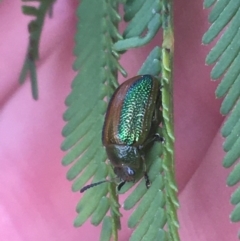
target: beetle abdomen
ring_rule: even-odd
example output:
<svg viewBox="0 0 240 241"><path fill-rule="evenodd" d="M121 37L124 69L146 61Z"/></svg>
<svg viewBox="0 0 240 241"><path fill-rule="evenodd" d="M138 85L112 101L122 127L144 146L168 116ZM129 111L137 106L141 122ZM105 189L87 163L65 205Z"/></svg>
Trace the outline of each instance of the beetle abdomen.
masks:
<svg viewBox="0 0 240 241"><path fill-rule="evenodd" d="M121 85L119 87L114 94L109 104L106 115L103 130L102 140L104 145L112 143L113 144L138 145L143 143L148 136L151 127L153 115L157 98L160 92L159 85L158 81L153 77L149 75L145 75L141 76L137 76L128 80Z"/></svg>

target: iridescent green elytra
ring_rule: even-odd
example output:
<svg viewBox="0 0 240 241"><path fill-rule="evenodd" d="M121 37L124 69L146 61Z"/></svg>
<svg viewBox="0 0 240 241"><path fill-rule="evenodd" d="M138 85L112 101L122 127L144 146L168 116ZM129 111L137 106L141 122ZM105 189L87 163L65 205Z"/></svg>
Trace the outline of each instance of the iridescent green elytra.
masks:
<svg viewBox="0 0 240 241"><path fill-rule="evenodd" d="M128 145L132 145L133 143L138 141L143 131L144 118L148 110L147 108L150 100L149 98L152 88L153 82L151 76L144 76L132 84L127 91L125 97L123 101L118 128L118 138L124 143Z"/></svg>
<svg viewBox="0 0 240 241"><path fill-rule="evenodd" d="M106 148L107 155L114 168L114 173L123 181L118 185L119 190L126 181L134 181L139 174L144 174L146 181L147 188L150 184L148 179L144 157L145 153L145 147L150 143L157 140L160 140L157 130L161 120L161 113L159 109L161 105L161 98L160 85L157 79L150 75L144 75L131 78L118 87L110 100L106 114L102 134L102 140L103 144Z"/></svg>

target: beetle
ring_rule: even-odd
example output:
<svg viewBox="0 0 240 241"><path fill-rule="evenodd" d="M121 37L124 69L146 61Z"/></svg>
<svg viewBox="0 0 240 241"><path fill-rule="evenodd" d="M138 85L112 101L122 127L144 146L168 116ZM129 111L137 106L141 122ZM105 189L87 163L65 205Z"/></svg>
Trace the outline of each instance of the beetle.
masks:
<svg viewBox="0 0 240 241"><path fill-rule="evenodd" d="M102 143L106 150L107 156L113 168L113 170L116 175L121 181L118 185L118 192L126 182L134 182L141 174L145 179L146 187L149 188L150 183L146 168L145 157L146 152L154 141L163 141L163 138L156 132L162 120L162 114L160 109L161 105L161 93L159 81L154 77L150 75L140 75L129 79L120 85L116 90L111 98L106 112L105 119L102 131ZM82 192L89 188L112 180L106 180L88 185L82 188L79 192Z"/></svg>

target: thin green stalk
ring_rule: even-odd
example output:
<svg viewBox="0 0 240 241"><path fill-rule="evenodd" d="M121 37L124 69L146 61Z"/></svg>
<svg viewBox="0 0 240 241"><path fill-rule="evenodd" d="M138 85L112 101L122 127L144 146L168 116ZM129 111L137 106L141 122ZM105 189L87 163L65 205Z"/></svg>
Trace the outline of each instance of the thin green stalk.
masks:
<svg viewBox="0 0 240 241"><path fill-rule="evenodd" d="M177 198L177 188L175 178L174 151L174 134L173 101L173 65L174 43L173 18L173 0L163 0L162 5L162 21L163 33L162 56L162 83L163 87L162 89L163 111L164 127L165 145L163 153L164 155L163 167L164 169L164 176L166 196L167 221L168 227L169 237L171 241L180 241L178 231L179 226L177 216L178 201Z"/></svg>
<svg viewBox="0 0 240 241"><path fill-rule="evenodd" d="M114 183L110 183L109 186L110 202L111 200L110 207L112 226L112 233L113 239L114 241L118 241L118 230L122 229L121 228L120 217L122 216L120 212L120 208L118 195L116 191L116 184ZM114 176L113 171L109 168L110 178L114 178Z"/></svg>

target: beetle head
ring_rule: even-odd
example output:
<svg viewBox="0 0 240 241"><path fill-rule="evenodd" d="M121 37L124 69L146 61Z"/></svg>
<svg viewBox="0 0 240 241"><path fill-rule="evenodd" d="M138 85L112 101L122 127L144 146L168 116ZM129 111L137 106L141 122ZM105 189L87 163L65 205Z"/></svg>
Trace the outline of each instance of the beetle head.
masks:
<svg viewBox="0 0 240 241"><path fill-rule="evenodd" d="M135 170L128 166L124 165L120 167L114 167L114 172L121 180L129 182L134 182L135 180L135 178L136 170Z"/></svg>
<svg viewBox="0 0 240 241"><path fill-rule="evenodd" d="M115 173L117 177L109 180L105 180L95 183L93 183L84 187L80 190L80 192L84 192L86 190L90 188L106 182L115 182L118 177L121 181L118 186L118 192L125 183L126 182L134 182L137 177L138 177L141 172L142 174L142 158L137 147L124 145L119 145L111 144L107 146L106 145L106 150L108 157L110 161L113 166L114 172Z"/></svg>
<svg viewBox="0 0 240 241"><path fill-rule="evenodd" d="M142 158L137 147L133 146L121 145L111 144L107 146L106 147L106 151L109 159L114 169L114 173L123 181L130 182L134 182L139 173L142 173Z"/></svg>

